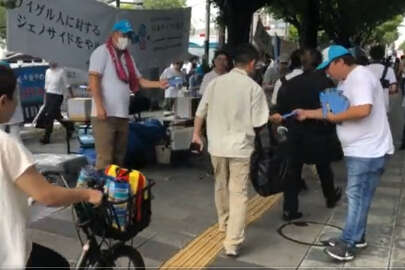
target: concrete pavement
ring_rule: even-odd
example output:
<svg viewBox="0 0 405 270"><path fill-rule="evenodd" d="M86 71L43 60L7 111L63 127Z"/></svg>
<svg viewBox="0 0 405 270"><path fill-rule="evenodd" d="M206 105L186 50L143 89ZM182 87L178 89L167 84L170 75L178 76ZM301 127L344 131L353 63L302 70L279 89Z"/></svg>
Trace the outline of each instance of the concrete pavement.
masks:
<svg viewBox="0 0 405 270"><path fill-rule="evenodd" d="M229 269L255 268L270 269L349 269L353 268L396 269L405 269L405 242L404 169L404 160L405 152L397 152L389 162L377 192L370 212L367 239L369 246L358 254L354 261L346 263L338 263L328 258L323 252L323 247L314 246L321 240L339 233L339 229L327 225L343 227L346 205L344 197L335 209L326 209L319 182L310 169L305 169L304 176L310 189L300 194L300 207L304 215L300 223L286 225L281 231L287 237L307 244L300 244L282 237L277 231L285 223L281 218L281 199L276 202L247 228L246 240L241 250L240 256L235 259L229 258L220 253L211 259L204 265L196 265L197 269L203 268L212 269L225 267ZM165 262L180 252L192 241L196 239L217 222L213 194L213 178L206 173L208 160L204 157L190 157L181 165L174 166L152 165L142 170L146 176L155 179L157 183L153 190L154 198L152 224L135 238L133 245L138 248L145 260L146 266L151 269L157 269ZM46 217L36 221L31 226L34 241L50 247L61 253L73 263L80 253L80 244L75 233L69 208L52 212ZM42 146L33 139L26 139L25 144L34 152L42 152L65 153L66 149L61 136L56 136L53 144ZM394 97L391 121L394 139L398 143L403 121L403 112L399 105L399 97ZM343 163L334 164L337 184L345 186L345 171ZM77 147L77 143L72 139L72 148ZM250 197L253 198L254 192L250 189Z"/></svg>

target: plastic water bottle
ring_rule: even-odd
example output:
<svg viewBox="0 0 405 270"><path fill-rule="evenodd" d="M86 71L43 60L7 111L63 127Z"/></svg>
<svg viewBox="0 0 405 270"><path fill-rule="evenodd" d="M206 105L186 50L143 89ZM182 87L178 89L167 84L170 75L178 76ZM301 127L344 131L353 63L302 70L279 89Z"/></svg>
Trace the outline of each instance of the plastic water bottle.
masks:
<svg viewBox="0 0 405 270"><path fill-rule="evenodd" d="M122 231L125 231L128 224L128 199L130 195L130 187L128 182L122 182L116 181L116 179L112 177L108 177L107 181L108 199L111 202L127 201L126 202L118 204L113 204L113 211L116 213L112 213L112 226Z"/></svg>
<svg viewBox="0 0 405 270"><path fill-rule="evenodd" d="M81 169L77 180L76 187L81 188L87 188L89 185L89 183L98 184L100 177L99 178L99 173L91 166L86 166Z"/></svg>

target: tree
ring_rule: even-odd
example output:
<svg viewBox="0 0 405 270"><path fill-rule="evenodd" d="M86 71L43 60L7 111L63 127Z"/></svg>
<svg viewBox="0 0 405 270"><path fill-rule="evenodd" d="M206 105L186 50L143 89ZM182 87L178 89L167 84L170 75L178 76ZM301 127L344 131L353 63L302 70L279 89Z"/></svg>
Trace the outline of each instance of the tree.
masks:
<svg viewBox="0 0 405 270"><path fill-rule="evenodd" d="M387 45L391 44L397 40L399 36L398 29L398 28L403 20L403 17L400 15L396 15L398 16L395 16L390 20L376 27L374 31L372 31L369 33L363 33L365 34L360 45L365 46L363 45L369 44L371 45L376 44Z"/></svg>
<svg viewBox="0 0 405 270"><path fill-rule="evenodd" d="M250 27L252 22L252 16L254 12L265 5L269 0L248 0L250 1L242 0L209 0L217 5L220 10L220 14L221 18L217 21L221 21L228 31L228 40L227 42L230 48L231 48L238 44L248 42L249 40Z"/></svg>
<svg viewBox="0 0 405 270"><path fill-rule="evenodd" d="M321 26L332 40L339 44L346 46L361 45L368 34L373 32L378 26L391 19L395 16L405 12L405 1L401 0L392 0L388 1L374 0L320 0Z"/></svg>
<svg viewBox="0 0 405 270"><path fill-rule="evenodd" d="M405 12L405 1L401 0L392 0L388 1L374 0L291 0L287 1L281 0L268 0L268 10L277 17L283 19L292 24L298 29L300 45L308 47L316 47L319 31L323 30L330 39L336 43L349 47L362 44L375 29L380 25L396 16ZM386 36L387 39L391 39L395 36Z"/></svg>
<svg viewBox="0 0 405 270"><path fill-rule="evenodd" d="M147 9L167 9L178 8L182 8L186 7L186 0L144 0L143 5L144 8Z"/></svg>
<svg viewBox="0 0 405 270"><path fill-rule="evenodd" d="M268 12L275 16L277 19L282 19L291 24L298 30L298 37L299 43L301 47L310 47L314 48L317 47L317 37L320 21L319 4L319 0L291 0L287 1L281 0L273 0L268 2L267 8Z"/></svg>

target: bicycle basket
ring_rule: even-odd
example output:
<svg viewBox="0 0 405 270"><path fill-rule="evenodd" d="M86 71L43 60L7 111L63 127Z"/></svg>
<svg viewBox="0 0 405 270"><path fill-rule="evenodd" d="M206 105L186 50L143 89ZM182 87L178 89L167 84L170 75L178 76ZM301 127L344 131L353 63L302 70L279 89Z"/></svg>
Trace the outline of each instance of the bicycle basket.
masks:
<svg viewBox="0 0 405 270"><path fill-rule="evenodd" d="M95 208L91 205L87 203L74 204L74 208L79 221L78 226L83 226L84 223L95 234L99 236L111 239L126 241L136 236L136 235L150 224L151 216L151 188L155 183L150 179L148 186L136 194L131 196L128 200L117 202L108 201L108 199L99 207Z"/></svg>

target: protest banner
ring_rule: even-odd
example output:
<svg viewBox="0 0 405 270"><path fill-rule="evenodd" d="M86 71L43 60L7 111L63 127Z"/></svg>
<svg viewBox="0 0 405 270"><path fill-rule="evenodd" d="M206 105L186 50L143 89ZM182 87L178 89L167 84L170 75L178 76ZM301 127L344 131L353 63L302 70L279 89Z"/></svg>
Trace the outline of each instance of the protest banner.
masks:
<svg viewBox="0 0 405 270"><path fill-rule="evenodd" d="M191 9L155 10L120 10L94 0L17 0L16 8L8 11L7 38L8 50L20 52L42 58L48 61L55 61L64 66L86 70L88 69L89 56L96 47L105 42L111 32L113 24L120 19L128 19L134 28L136 36L136 42L129 48L138 66L142 69L165 66L177 58L184 58L187 54L190 23Z"/></svg>
<svg viewBox="0 0 405 270"><path fill-rule="evenodd" d="M43 104L45 79L45 73L48 66L46 65L40 65L42 66L20 67L13 69L18 79L18 82L20 94L20 101L22 109L24 121L26 123L32 122L32 121L37 114L40 107Z"/></svg>

